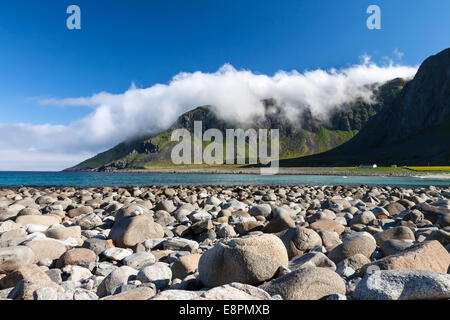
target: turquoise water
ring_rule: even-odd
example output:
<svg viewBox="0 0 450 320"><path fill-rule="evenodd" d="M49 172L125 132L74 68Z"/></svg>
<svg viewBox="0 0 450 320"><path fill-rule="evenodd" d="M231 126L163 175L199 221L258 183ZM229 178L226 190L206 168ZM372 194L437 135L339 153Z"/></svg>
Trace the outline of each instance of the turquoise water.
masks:
<svg viewBox="0 0 450 320"><path fill-rule="evenodd" d="M247 185L251 184L256 185L359 185L363 184L370 185L413 186L450 186L450 179L439 179L414 177L352 176L302 175L277 175L269 176L240 174L191 174L149 173L118 173L96 172L0 172L0 187L16 187L20 186L47 187L62 187L66 186L83 187L110 186L139 186L162 185Z"/></svg>

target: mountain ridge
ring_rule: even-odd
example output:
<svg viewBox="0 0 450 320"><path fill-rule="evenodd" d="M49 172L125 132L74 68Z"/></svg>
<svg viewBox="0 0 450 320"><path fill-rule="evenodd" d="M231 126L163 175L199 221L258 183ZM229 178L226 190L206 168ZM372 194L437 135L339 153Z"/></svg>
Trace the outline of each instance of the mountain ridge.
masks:
<svg viewBox="0 0 450 320"><path fill-rule="evenodd" d="M360 97L332 109L329 119L323 119L314 116L307 107L296 122L285 115L281 106L273 99L267 99L263 100L266 112L265 116L261 118L255 118L251 123L240 123L225 121L217 117L212 106L203 106L197 107L181 115L170 128L157 134L146 136L123 142L110 149L82 162L74 167L65 169L65 171L112 171L126 169L143 169L159 164L170 166L169 160L171 148L175 142L170 141L171 130L178 128L186 128L192 132L194 121L201 120L203 124L203 131L213 127L223 131L227 128L276 128L280 129L280 157L284 159L313 154L331 149L347 141L356 135L376 113L393 100L408 81L398 78L379 85L374 84L371 88L376 101L375 103L366 102Z"/></svg>
<svg viewBox="0 0 450 320"><path fill-rule="evenodd" d="M358 165L362 163L376 163L380 165L441 165L450 163L450 47L434 55L429 57L422 63L413 79L408 82L387 108L382 110L352 139L332 150L310 156L282 161L281 166L341 166Z"/></svg>

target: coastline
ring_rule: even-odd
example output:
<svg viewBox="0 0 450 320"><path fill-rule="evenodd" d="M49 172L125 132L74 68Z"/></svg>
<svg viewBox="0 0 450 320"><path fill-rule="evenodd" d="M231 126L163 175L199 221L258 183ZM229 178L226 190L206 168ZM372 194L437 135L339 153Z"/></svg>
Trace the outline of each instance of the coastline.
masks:
<svg viewBox="0 0 450 320"><path fill-rule="evenodd" d="M257 168L241 170L223 170L203 169L181 170L162 169L146 170L100 171L75 171L69 172L65 171L43 172L0 172L0 188L19 187L74 187L81 188L115 186L121 187L132 186L140 187L151 186L245 186L253 185L270 186L283 185L322 186L339 185L354 186L365 185L398 187L396 186L423 187L433 186L450 187L450 175L433 173L422 175L418 173L412 174L408 172L392 172L388 173L381 171L370 172L329 170L315 171L282 168L277 175L261 175Z"/></svg>
<svg viewBox="0 0 450 320"><path fill-rule="evenodd" d="M277 175L319 175L342 176L380 176L403 177L422 177L438 179L450 179L450 173L440 173L432 172L428 173L422 172L399 172L377 171L347 171L343 170L341 171L337 170L310 168L279 168ZM207 169L203 168L201 169L132 169L115 170L101 171L94 171L96 172L119 173L156 173L179 174L247 174L249 175L260 174L260 168L228 169ZM75 172L90 172L88 171L72 171Z"/></svg>

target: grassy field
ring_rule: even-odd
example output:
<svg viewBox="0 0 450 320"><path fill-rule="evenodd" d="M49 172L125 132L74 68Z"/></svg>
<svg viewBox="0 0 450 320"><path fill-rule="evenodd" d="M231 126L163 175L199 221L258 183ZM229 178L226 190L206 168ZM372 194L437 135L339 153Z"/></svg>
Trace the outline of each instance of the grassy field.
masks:
<svg viewBox="0 0 450 320"><path fill-rule="evenodd" d="M416 166L412 167L408 167L409 170L424 172L433 172L446 173L450 173L450 166Z"/></svg>
<svg viewBox="0 0 450 320"><path fill-rule="evenodd" d="M280 169L289 171L294 170L303 171L303 175L310 170L311 174L322 172L343 172L366 173L402 173L411 174L420 173L424 174L441 173L450 173L450 166L420 166L415 167L383 167L371 168L349 167L285 167ZM204 169L211 170L221 170L225 171L232 170L237 170L256 169L256 168L247 164L241 165L212 165L202 164L194 165L196 164L186 165L173 165L170 161L164 160L163 161L153 162L152 165L146 165L140 169L156 170L161 169L182 170L200 170Z"/></svg>
<svg viewBox="0 0 450 320"><path fill-rule="evenodd" d="M349 167L343 167L317 168L317 170L336 171L347 171L370 172L387 172L385 173L393 172L397 172L401 173L402 172L409 173L413 172L422 173L450 173L450 166L420 166L422 167L416 166L418 167L383 167L371 168Z"/></svg>
<svg viewBox="0 0 450 320"><path fill-rule="evenodd" d="M330 171L365 172L371 172L402 173L450 173L450 167L448 166L432 167L434 166L423 166L419 167L383 167L371 168L349 167L343 167L317 168L317 170Z"/></svg>
<svg viewBox="0 0 450 320"><path fill-rule="evenodd" d="M328 168L320 168L324 170L335 171L348 171L369 172L409 172L412 170L406 169L408 168L398 167L394 168L388 167L367 168L354 167L332 167Z"/></svg>

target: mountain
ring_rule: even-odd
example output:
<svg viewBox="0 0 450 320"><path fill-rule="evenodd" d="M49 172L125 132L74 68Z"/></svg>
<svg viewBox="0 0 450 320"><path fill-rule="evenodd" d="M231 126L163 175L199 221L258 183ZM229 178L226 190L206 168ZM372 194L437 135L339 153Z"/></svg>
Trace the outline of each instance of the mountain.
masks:
<svg viewBox="0 0 450 320"><path fill-rule="evenodd" d="M406 84L399 94L376 115L367 124L353 139L329 151L311 156L282 161L281 166L298 166L357 165L365 163L369 164L376 163L380 165L450 165L450 48L428 58L422 63L413 80Z"/></svg>
<svg viewBox="0 0 450 320"><path fill-rule="evenodd" d="M216 128L224 132L228 128L278 128L280 132L280 159L287 159L310 155L329 150L344 143L356 135L366 124L370 119L394 99L406 83L404 79L395 79L381 85L373 85L371 89L373 93L374 103L369 103L360 98L336 107L326 119L314 116L308 108L296 119L292 119L283 113L283 108L273 99L263 100L266 112L264 117L255 119L250 123L233 123L224 121L218 118L211 106L204 106L198 107L180 116L177 120L169 129L154 135L140 137L129 141L125 141L108 150L64 171L106 171L128 169L165 168L174 166L170 160L170 154L175 142L170 141L172 131L177 128L185 128L193 132L193 122L200 119L203 123L203 132L210 128Z"/></svg>

